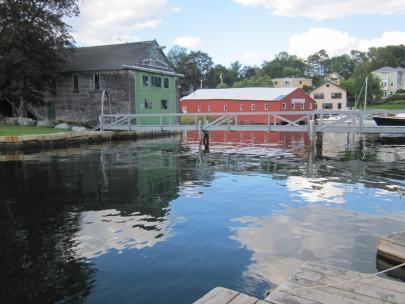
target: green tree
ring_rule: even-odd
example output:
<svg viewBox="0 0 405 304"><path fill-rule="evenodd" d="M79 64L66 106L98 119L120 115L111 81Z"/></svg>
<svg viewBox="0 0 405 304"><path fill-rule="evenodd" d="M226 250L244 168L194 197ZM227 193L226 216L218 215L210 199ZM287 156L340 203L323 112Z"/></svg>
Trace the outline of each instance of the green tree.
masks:
<svg viewBox="0 0 405 304"><path fill-rule="evenodd" d="M321 50L309 56L308 55L307 62L306 75L313 77L314 83L315 86L319 85L318 81L323 79L323 78L328 72L328 67L329 57L326 51L325 50Z"/></svg>
<svg viewBox="0 0 405 304"><path fill-rule="evenodd" d="M188 52L186 48L177 46L174 46L172 49L171 48L167 54L167 56L168 60L176 67L179 62L180 61L184 58L186 57Z"/></svg>
<svg viewBox="0 0 405 304"><path fill-rule="evenodd" d="M42 0L29 1L25 0L0 0L0 97L8 97L19 110L17 114L21 116L26 116L26 102L42 103L45 91L54 92L54 81L55 74L58 68L64 61L74 46L74 40L69 33L70 27L65 22L65 17L79 16L79 9L76 0L60 0L56 1Z"/></svg>
<svg viewBox="0 0 405 304"><path fill-rule="evenodd" d="M286 52L281 52L275 56L275 58L271 61L266 61L262 63L261 70L261 74L270 76L271 78L288 77L300 77L304 76L305 68L305 62L301 59L295 55L291 55Z"/></svg>
<svg viewBox="0 0 405 304"><path fill-rule="evenodd" d="M250 78L245 79L234 83L233 86L233 87L237 88L246 87L272 87L273 85L272 81L270 77L266 75L262 75L264 76L257 76Z"/></svg>
<svg viewBox="0 0 405 304"><path fill-rule="evenodd" d="M219 89L228 88L228 85L225 83L219 83L216 88Z"/></svg>
<svg viewBox="0 0 405 304"><path fill-rule="evenodd" d="M199 51L192 51L185 56L180 58L176 66L177 72L181 73L185 75L185 77L180 79L180 85L182 94L184 95L188 94L192 90L194 90L200 87L202 82L203 87L207 87L208 77L211 70L213 66L213 62L211 57L206 53Z"/></svg>

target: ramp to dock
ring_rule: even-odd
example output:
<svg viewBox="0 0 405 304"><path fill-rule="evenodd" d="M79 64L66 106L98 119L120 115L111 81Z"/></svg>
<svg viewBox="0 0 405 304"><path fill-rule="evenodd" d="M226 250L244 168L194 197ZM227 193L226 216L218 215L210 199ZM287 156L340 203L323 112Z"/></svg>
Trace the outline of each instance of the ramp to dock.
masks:
<svg viewBox="0 0 405 304"><path fill-rule="evenodd" d="M405 283L379 277L369 277L368 274L364 274L332 266L311 262L307 262L297 269L294 275L272 292L269 296L262 300L248 296L238 292L223 288L216 288L194 303L201 304L270 304L356 304L365 303L380 304L384 303L397 304L405 304Z"/></svg>

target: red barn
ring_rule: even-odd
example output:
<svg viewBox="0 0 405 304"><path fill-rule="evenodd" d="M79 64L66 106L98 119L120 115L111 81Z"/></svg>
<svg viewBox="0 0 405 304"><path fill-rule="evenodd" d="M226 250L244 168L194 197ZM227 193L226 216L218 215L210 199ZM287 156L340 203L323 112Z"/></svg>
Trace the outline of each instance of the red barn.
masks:
<svg viewBox="0 0 405 304"><path fill-rule="evenodd" d="M300 88L231 88L227 89L208 89L198 90L180 100L180 110L184 113L202 113L211 114L226 112L240 112L244 113L259 112L274 112L313 111L314 107L315 101L310 97ZM268 122L268 115L247 115L238 117L239 123L252 123L263 124ZM286 115L286 118L292 120L297 119L302 115Z"/></svg>

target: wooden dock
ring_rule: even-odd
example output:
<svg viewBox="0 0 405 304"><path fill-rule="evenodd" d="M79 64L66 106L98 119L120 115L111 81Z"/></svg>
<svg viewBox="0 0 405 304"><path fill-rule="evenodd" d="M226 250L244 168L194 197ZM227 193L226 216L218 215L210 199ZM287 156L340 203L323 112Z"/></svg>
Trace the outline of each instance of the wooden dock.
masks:
<svg viewBox="0 0 405 304"><path fill-rule="evenodd" d="M223 288L216 288L211 291L202 298L195 302L197 304L300 304L358 304L362 303L373 304L380 304L384 303L397 304L405 304L405 284L395 281L378 277L364 277L368 275L332 266L323 265L318 263L307 262L297 269L293 276L272 292L269 296L262 300L257 299L238 292Z"/></svg>
<svg viewBox="0 0 405 304"><path fill-rule="evenodd" d="M400 233L395 233L385 237L379 237L377 244L377 254L396 262L401 263L405 263L405 231Z"/></svg>

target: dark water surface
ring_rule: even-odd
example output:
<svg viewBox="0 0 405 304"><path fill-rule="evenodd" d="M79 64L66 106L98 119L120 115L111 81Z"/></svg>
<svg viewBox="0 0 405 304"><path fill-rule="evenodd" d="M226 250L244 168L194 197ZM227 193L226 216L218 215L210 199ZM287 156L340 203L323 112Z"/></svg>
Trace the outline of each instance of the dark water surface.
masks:
<svg viewBox="0 0 405 304"><path fill-rule="evenodd" d="M223 286L261 298L268 288L281 283L304 261L316 261L365 272L376 272L376 236L405 230L405 146L400 143L382 142L367 137L362 148L348 146L350 140L343 136L325 138L323 151L315 156L306 149L307 140L298 137L278 138L277 145L267 140L256 142L257 138L242 135L243 143L212 144L210 153L199 153L193 141L178 138L109 144L23 155L0 156L0 303L48 303L57 302L82 303L190 303L214 287Z"/></svg>

